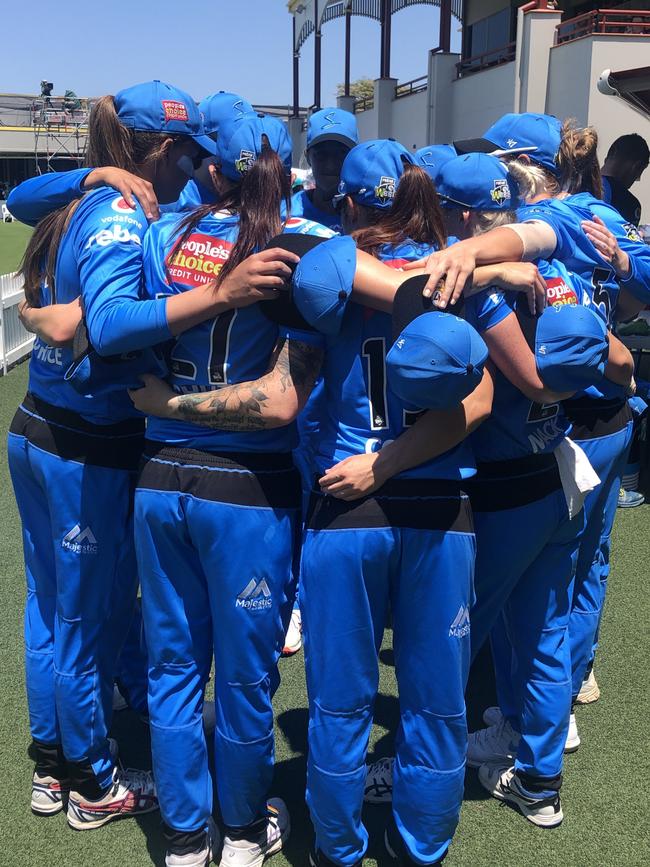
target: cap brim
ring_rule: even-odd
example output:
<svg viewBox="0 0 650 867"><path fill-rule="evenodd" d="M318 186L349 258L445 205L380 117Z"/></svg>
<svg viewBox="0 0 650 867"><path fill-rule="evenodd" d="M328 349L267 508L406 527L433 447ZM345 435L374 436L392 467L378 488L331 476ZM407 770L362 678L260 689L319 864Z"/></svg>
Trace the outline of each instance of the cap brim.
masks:
<svg viewBox="0 0 650 867"><path fill-rule="evenodd" d="M215 141L208 134L194 135L193 138L196 142L209 156L217 156L217 146Z"/></svg>
<svg viewBox="0 0 650 867"><path fill-rule="evenodd" d="M408 324L421 315L430 312L447 312L459 316L463 316L464 302L462 298L456 303L445 308L441 308L434 306L432 298L423 295L423 290L428 280L428 275L418 275L408 279L398 287L393 301L392 320L393 341L395 341Z"/></svg>
<svg viewBox="0 0 650 867"><path fill-rule="evenodd" d="M306 145L306 150L308 150L321 142L331 141L343 144L350 149L356 146L357 142L346 136L335 133L324 133L316 137Z"/></svg>
<svg viewBox="0 0 650 867"><path fill-rule="evenodd" d="M279 290L277 299L258 302L259 309L268 319L280 325L306 331L314 331L313 327L302 316L293 302L292 282L287 282L283 288ZM300 257L328 239L321 237L296 233L282 233L269 241L264 249L280 248L293 253ZM295 266L290 266L293 272Z"/></svg>
<svg viewBox="0 0 650 867"><path fill-rule="evenodd" d="M454 141L453 144L457 151L458 155L464 155L472 153L483 153L498 157L512 154L529 153L534 153L538 148L534 146L527 146L508 148L503 148L488 139L482 138L475 138L466 140Z"/></svg>

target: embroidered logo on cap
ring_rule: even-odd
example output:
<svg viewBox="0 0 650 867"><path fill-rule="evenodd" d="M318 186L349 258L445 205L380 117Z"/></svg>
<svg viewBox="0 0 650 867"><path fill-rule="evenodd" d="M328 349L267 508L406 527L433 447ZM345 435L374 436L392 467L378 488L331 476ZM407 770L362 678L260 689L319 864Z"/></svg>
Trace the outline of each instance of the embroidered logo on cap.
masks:
<svg viewBox="0 0 650 867"><path fill-rule="evenodd" d="M241 149L239 157L235 162L235 168L238 173L244 174L251 169L256 160L256 156L254 152L250 150Z"/></svg>
<svg viewBox="0 0 650 867"><path fill-rule="evenodd" d="M375 196L380 200L386 200L394 198L396 187L396 179L388 176L382 176L379 183L375 188Z"/></svg>
<svg viewBox="0 0 650 867"><path fill-rule="evenodd" d="M164 112L166 122L173 121L188 121L188 113L186 105L181 102L173 100L163 100L162 105Z"/></svg>
<svg viewBox="0 0 650 867"><path fill-rule="evenodd" d="M506 179L496 179L493 184L493 188L490 192L491 199L499 206L503 204L506 200L510 199L510 191Z"/></svg>

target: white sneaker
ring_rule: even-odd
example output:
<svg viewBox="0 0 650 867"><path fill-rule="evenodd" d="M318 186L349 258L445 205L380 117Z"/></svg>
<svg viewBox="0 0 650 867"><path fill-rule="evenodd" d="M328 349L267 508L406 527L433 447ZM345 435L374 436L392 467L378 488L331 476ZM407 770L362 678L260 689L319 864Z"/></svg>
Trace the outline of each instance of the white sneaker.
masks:
<svg viewBox="0 0 650 867"><path fill-rule="evenodd" d="M290 820L288 811L284 802L278 798L271 798L267 803L267 816L265 825L255 822L255 830L251 829L250 834L245 830L240 834L226 833L219 867L260 867L266 858L280 851L290 832ZM261 829L256 830L259 824Z"/></svg>
<svg viewBox="0 0 650 867"><path fill-rule="evenodd" d="M49 816L60 812L64 807L64 802L69 794L70 785L69 780L59 780L47 775L41 775L34 771L32 782L31 809L34 814L41 816Z"/></svg>
<svg viewBox="0 0 650 867"><path fill-rule="evenodd" d="M217 828L212 818L210 818L205 832L205 844L200 850L184 854L178 854L168 849L165 858L165 867L208 867L212 862L215 852L218 850L220 842L220 836Z"/></svg>
<svg viewBox="0 0 650 867"><path fill-rule="evenodd" d="M485 764L479 768L478 776L479 780L486 790L495 798L514 804L528 821L538 826L548 828L555 827L563 821L563 815L559 793L555 794L552 798L532 798L522 791L513 767L502 764Z"/></svg>
<svg viewBox="0 0 650 867"><path fill-rule="evenodd" d="M115 819L148 813L158 809L158 803L155 786L151 772L129 769L125 770L116 766L113 772L113 783L106 795L98 800L88 799L76 792L70 791L67 813L68 824L76 830L95 829Z"/></svg>
<svg viewBox="0 0 650 867"><path fill-rule="evenodd" d="M294 608L292 612L289 626L285 637L284 646L282 652L282 656L291 656L298 652L302 646L302 630L301 613L298 608Z"/></svg>
<svg viewBox="0 0 650 867"><path fill-rule="evenodd" d="M570 716L568 732L564 750L565 753L572 753L578 750L581 743L577 727L576 716L572 713Z"/></svg>
<svg viewBox="0 0 650 867"><path fill-rule="evenodd" d="M488 727L501 723L503 715L499 706L491 706L484 711L482 716L483 720Z"/></svg>
<svg viewBox="0 0 650 867"><path fill-rule="evenodd" d="M583 682L580 690L575 700L577 704L584 705L596 702L600 696L600 690L595 677L594 673L592 668L589 675Z"/></svg>
<svg viewBox="0 0 650 867"><path fill-rule="evenodd" d="M128 704L125 698L120 691L118 685L114 683L113 692L113 697L112 706L113 712L120 712L128 708Z"/></svg>
<svg viewBox="0 0 650 867"><path fill-rule="evenodd" d="M60 780L47 775L41 775L35 770L33 774L32 786L31 809L34 814L42 816L48 816L56 814L64 808L69 797L70 783L68 779ZM109 748L113 762L117 762L118 750L118 743L112 738L108 738Z"/></svg>
<svg viewBox="0 0 650 867"><path fill-rule="evenodd" d="M479 767L487 762L514 762L520 739L520 734L515 731L506 719L502 718L500 722L478 731L470 734L468 738L467 763L468 767Z"/></svg>
<svg viewBox="0 0 650 867"><path fill-rule="evenodd" d="M394 758L383 758L368 766L367 769L364 793L364 803L381 804L392 802L393 770Z"/></svg>

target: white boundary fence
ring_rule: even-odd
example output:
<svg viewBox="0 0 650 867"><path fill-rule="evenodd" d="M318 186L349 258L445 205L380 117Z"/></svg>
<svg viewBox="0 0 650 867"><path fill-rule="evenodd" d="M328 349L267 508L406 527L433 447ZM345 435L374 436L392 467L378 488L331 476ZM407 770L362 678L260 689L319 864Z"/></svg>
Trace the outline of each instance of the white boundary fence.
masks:
<svg viewBox="0 0 650 867"><path fill-rule="evenodd" d="M0 275L0 371L5 376L9 367L30 353L34 340L34 335L27 332L20 322L18 315L18 304L24 299L24 294L21 281L16 274Z"/></svg>

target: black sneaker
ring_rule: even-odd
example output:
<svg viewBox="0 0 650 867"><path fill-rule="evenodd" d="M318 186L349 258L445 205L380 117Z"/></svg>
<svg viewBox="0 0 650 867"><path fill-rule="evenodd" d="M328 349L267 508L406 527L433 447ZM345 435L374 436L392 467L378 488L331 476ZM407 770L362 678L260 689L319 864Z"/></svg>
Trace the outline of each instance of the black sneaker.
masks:
<svg viewBox="0 0 650 867"><path fill-rule="evenodd" d="M340 867L330 860L319 851L315 850L311 850L309 854L309 867ZM362 861L357 861L353 867L361 867Z"/></svg>
<svg viewBox="0 0 650 867"><path fill-rule="evenodd" d="M419 863L412 859L402 838L394 822L391 822L386 828L384 834L384 843L385 849L389 857L401 867L405 867ZM431 862L431 867L442 864L446 856L447 851L443 856L435 862Z"/></svg>

